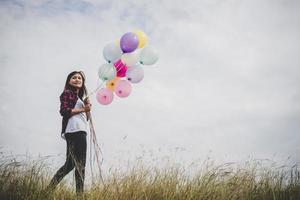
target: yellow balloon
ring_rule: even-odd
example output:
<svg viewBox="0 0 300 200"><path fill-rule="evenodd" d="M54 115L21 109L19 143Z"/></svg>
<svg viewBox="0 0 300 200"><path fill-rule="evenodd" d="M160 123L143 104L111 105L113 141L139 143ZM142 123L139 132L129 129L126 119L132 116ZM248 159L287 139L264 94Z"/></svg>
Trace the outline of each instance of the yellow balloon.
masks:
<svg viewBox="0 0 300 200"><path fill-rule="evenodd" d="M115 86L118 81L119 81L120 77L118 77L116 76L115 78L109 81L107 81L106 86L106 87L112 91L116 90L115 89Z"/></svg>
<svg viewBox="0 0 300 200"><path fill-rule="evenodd" d="M137 30L133 32L137 35L137 36L139 40L139 43L138 48L143 48L146 44L148 41L147 35L142 31L141 30Z"/></svg>
<svg viewBox="0 0 300 200"><path fill-rule="evenodd" d="M117 39L116 38L115 43L119 48L120 46L120 41L121 40Z"/></svg>

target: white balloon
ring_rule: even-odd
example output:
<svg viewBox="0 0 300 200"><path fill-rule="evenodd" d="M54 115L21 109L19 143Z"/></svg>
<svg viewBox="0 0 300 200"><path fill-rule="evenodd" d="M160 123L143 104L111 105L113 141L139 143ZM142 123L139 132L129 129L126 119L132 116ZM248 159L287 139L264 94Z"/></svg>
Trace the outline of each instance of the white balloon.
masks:
<svg viewBox="0 0 300 200"><path fill-rule="evenodd" d="M141 65L137 65L129 68L128 69L126 73L126 76L128 80L132 83L137 83L141 81L144 77L144 71Z"/></svg>
<svg viewBox="0 0 300 200"><path fill-rule="evenodd" d="M122 62L128 67L130 67L134 66L139 62L140 58L140 51L138 50L133 51L135 52L128 53L124 53L121 57Z"/></svg>
<svg viewBox="0 0 300 200"><path fill-rule="evenodd" d="M112 42L108 44L104 47L103 51L103 55L105 59L109 62L113 63L114 62L120 58L122 54L122 50L120 48L115 42Z"/></svg>
<svg viewBox="0 0 300 200"><path fill-rule="evenodd" d="M158 59L158 54L155 48L151 46L147 46L141 50L140 61L141 64L148 65L152 65L156 63Z"/></svg>

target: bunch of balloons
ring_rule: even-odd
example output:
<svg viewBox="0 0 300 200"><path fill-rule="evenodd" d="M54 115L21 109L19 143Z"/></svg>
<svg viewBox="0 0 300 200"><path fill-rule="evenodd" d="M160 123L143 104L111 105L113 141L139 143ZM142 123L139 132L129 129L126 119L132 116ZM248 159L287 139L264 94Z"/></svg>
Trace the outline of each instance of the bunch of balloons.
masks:
<svg viewBox="0 0 300 200"><path fill-rule="evenodd" d="M130 95L132 88L131 83L138 83L144 78L144 73L142 65L152 65L156 63L158 59L158 55L156 51L153 47L148 45L148 38L146 34L141 30L137 30L137 31L125 33L118 42L113 42L109 43L104 47L103 51L103 55L105 59L108 63L101 65L98 71L99 77L106 86L97 91L96 96L97 101L102 105L106 105L110 104L113 100L114 94L122 98L128 97Z"/></svg>

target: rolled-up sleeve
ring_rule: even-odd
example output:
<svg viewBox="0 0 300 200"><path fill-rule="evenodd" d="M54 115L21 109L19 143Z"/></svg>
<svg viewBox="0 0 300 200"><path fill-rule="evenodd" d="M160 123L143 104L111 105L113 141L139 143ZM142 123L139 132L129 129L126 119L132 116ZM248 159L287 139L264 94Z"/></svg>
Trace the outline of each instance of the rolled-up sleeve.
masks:
<svg viewBox="0 0 300 200"><path fill-rule="evenodd" d="M70 106L70 100L71 102L70 96L70 92L66 90L66 91L63 92L60 97L60 114L64 117L69 117L71 116L71 112L72 108Z"/></svg>

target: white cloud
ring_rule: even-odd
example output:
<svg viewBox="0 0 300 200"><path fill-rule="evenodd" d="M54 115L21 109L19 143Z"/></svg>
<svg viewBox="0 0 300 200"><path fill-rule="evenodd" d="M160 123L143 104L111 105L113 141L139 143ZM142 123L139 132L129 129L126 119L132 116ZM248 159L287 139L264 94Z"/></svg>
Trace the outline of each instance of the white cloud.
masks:
<svg viewBox="0 0 300 200"><path fill-rule="evenodd" d="M287 3L283 1L192 1L188 3L184 1L102 1L59 1L14 1L0 3L1 16L0 20L1 40L0 58L3 77L0 81L1 87L1 145L17 152L23 152L27 150L32 153L51 154L64 153L65 143L59 138L61 121L58 111L59 101L58 97L63 87L67 74L72 70L81 69L86 72L88 89L92 90L97 85L97 68L106 61L102 58L102 49L105 44L121 37L123 33L139 28L146 31L152 44L157 48L160 54L160 61L154 66L145 67L145 77L143 82L133 86L133 93L126 99L115 98L114 102L106 107L100 105L93 99L93 114L99 141L103 146L107 162L116 162L113 158L119 156L127 157L139 155L142 146L147 149L156 151L160 147L165 154L177 147L186 148L177 154L187 160L206 156L211 150L217 159L243 160L249 156L267 158L277 154L276 159L285 160L290 154L294 160L299 162L299 117L299 40L299 3L291 1Z"/></svg>

